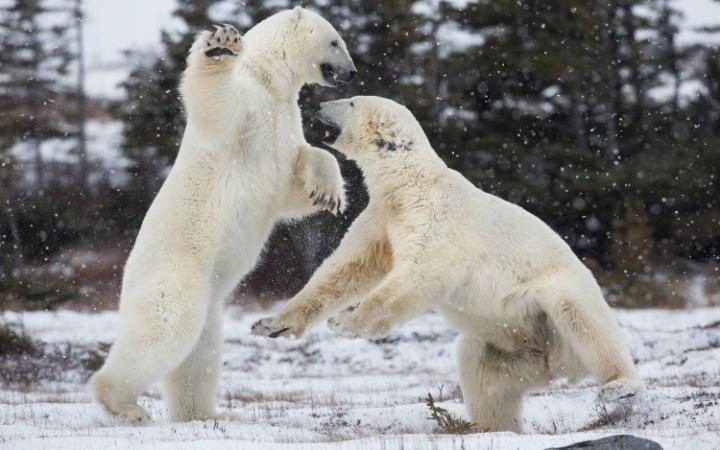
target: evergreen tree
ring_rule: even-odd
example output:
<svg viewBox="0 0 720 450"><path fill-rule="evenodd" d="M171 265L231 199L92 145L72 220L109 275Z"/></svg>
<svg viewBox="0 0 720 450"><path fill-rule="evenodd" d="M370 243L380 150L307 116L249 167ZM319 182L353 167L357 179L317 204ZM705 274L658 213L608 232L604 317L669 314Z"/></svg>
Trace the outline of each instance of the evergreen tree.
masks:
<svg viewBox="0 0 720 450"><path fill-rule="evenodd" d="M56 17L68 13L67 5L49 5L45 0L15 0L0 10L4 19L0 25L0 41L3 49L0 60L4 75L0 80L0 142L5 149L18 141L26 143L34 154L34 165L35 183L41 189L46 185L45 163L40 147L43 141L52 138L64 139L73 136L74 128L67 111L63 109L64 101L72 95L72 89L64 82L73 59L68 42L71 26L66 17Z"/></svg>
<svg viewBox="0 0 720 450"><path fill-rule="evenodd" d="M68 79L69 70L75 59L70 42L73 24L72 5L66 1L26 0L15 0L0 7L0 40L3 50L0 59L2 74L0 82L0 154L4 183L0 199L5 210L1 220L3 234L11 239L15 255L23 254L19 247L21 242L27 243L23 253L35 256L47 253L50 242L37 238L38 230L49 230L41 236L46 237L53 228L59 191L52 189L60 177L49 177L44 156L41 152L41 145L52 138L55 142L77 139L77 125L72 108L68 108L76 94ZM29 167L20 164L30 155L22 155L21 161L11 161L10 148L17 144L22 144L14 151L31 153L33 162ZM33 176L30 184L24 182L31 166Z"/></svg>
<svg viewBox="0 0 720 450"><path fill-rule="evenodd" d="M48 164L41 150L44 144L67 147L67 142L77 145L78 134L77 111L72 106L77 97L77 92L69 77L77 56L73 48L74 6L69 0L13 0L0 6L0 44L3 50L0 57L0 289L3 293L0 302L15 302L22 305L29 299L39 300L43 305L49 305L56 297L51 293L65 290L41 281L22 271L23 264L44 258L55 250L69 235L58 223L67 223L69 229L73 227L72 219L64 222L66 218L76 217L79 203L77 193L58 187L72 185L73 180L64 178L65 171ZM20 157L14 161L10 149Z"/></svg>

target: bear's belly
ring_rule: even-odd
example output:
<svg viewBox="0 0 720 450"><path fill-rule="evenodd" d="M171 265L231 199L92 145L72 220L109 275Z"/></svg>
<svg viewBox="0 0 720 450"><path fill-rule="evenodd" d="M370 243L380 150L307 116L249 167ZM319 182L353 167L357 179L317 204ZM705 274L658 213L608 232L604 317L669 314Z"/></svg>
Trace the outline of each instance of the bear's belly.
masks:
<svg viewBox="0 0 720 450"><path fill-rule="evenodd" d="M213 298L224 299L241 280L256 264L260 254L279 216L291 182L293 162L296 153L283 148L263 148L264 155L250 165L242 164L232 165L219 177L218 182L222 194L218 200L218 234L215 238L216 248L213 275Z"/></svg>
<svg viewBox="0 0 720 450"><path fill-rule="evenodd" d="M463 311L453 308L438 308L439 312L446 318L450 327L464 335L473 338L502 352L521 354L525 352L540 356L546 361L546 369L551 378L566 377L572 382L586 375L587 371L569 344L552 325L545 313L537 309L516 305L504 313L482 308L476 311L468 308Z"/></svg>
<svg viewBox="0 0 720 450"><path fill-rule="evenodd" d="M501 348L508 350L524 348L546 348L552 345L553 339L546 314L531 302L523 301L518 301L513 304L503 304L499 302L483 302L474 297L462 301L456 299L439 309L445 317L452 328L464 334L472 336L482 341L492 343Z"/></svg>

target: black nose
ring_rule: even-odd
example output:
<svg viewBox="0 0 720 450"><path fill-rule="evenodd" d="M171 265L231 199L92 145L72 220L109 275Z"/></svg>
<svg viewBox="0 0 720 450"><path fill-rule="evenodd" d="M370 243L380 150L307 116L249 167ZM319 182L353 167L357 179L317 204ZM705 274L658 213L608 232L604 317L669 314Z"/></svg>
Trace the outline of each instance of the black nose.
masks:
<svg viewBox="0 0 720 450"><path fill-rule="evenodd" d="M355 78L356 74L357 76L357 71L353 70L350 70L348 74L348 81L350 81Z"/></svg>

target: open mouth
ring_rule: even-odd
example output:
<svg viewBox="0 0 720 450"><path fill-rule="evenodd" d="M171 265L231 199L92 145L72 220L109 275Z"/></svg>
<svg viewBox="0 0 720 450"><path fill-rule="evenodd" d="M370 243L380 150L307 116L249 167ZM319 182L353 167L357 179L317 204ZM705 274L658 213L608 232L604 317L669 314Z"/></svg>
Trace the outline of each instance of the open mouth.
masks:
<svg viewBox="0 0 720 450"><path fill-rule="evenodd" d="M321 134L322 138L321 139L324 144L329 145L334 143L338 138L341 132L341 129L338 124L331 120L327 117L323 115L322 110L316 115L317 120L319 124L319 130Z"/></svg>
<svg viewBox="0 0 720 450"><path fill-rule="evenodd" d="M320 67L324 80L328 83L333 86L338 86L336 85L348 82L340 76L336 71L331 64L323 63Z"/></svg>

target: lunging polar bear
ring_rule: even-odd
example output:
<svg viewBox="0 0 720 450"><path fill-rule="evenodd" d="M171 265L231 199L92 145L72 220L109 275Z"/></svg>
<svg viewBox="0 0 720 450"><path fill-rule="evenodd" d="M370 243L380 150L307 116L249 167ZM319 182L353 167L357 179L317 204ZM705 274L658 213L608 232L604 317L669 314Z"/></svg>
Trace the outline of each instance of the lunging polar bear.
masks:
<svg viewBox="0 0 720 450"><path fill-rule="evenodd" d="M392 101L374 97L357 97L323 104L318 118L336 129L334 147L356 161L364 174L370 197L368 208L357 218L333 255L324 262L305 287L276 316L262 320L253 325L253 334L301 336L310 324L335 314L356 298L363 297L357 308L347 310L329 321L330 327L342 337L382 338L394 327L429 310L438 310L461 335L458 357L461 387L469 416L483 431L518 430L523 392L547 384L552 378L592 375L601 383L599 397L602 402L636 394L644 389L612 315L591 272L578 259L564 241L543 222L520 207L478 189L440 160L411 112Z"/></svg>
<svg viewBox="0 0 720 450"><path fill-rule="evenodd" d="M344 201L343 181L336 161L329 152L309 146L304 139L297 99L300 87L310 82L329 86L352 79L356 72L343 40L329 23L315 13L299 8L276 14L256 25L242 38L233 27L225 25L199 34L191 49L180 89L189 119L175 165L147 213L125 268L120 305L120 332L104 366L89 381L95 398L108 412L126 420L145 421L150 417L137 403L137 398L151 383L162 377L162 392L173 420L205 419L219 417L215 409L215 392L220 369L221 317L225 298L255 263L272 228L279 219L301 216L324 208L333 211L341 209Z"/></svg>

